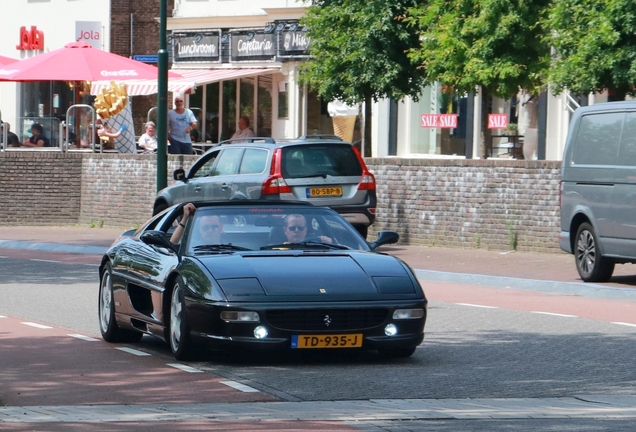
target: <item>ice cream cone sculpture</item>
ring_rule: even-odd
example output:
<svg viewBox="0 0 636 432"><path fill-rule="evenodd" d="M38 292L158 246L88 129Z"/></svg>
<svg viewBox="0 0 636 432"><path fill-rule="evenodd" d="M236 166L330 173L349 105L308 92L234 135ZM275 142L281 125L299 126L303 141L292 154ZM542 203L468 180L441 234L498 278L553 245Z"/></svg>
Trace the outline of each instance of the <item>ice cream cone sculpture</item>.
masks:
<svg viewBox="0 0 636 432"><path fill-rule="evenodd" d="M328 112L332 118L334 133L336 135L344 141L351 142L353 139L355 124L359 110L358 106L351 106L339 101L333 101L328 104Z"/></svg>

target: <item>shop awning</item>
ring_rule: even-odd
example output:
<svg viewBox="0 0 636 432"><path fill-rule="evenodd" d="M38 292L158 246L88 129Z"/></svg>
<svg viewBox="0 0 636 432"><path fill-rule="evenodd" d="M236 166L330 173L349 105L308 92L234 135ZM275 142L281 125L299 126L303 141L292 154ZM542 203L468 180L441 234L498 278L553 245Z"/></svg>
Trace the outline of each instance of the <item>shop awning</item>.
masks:
<svg viewBox="0 0 636 432"><path fill-rule="evenodd" d="M179 74L184 78L175 79L171 78L168 81L168 91L179 93L190 93L196 86L227 80L231 80L239 78L271 73L278 71L278 69L265 68L255 69L227 69L173 69L171 70ZM124 83L128 86L128 94L131 96L156 94L158 91L158 81L154 79L152 80L128 80ZM110 80L106 81L93 81L91 89L91 94L98 94L104 88L110 86Z"/></svg>

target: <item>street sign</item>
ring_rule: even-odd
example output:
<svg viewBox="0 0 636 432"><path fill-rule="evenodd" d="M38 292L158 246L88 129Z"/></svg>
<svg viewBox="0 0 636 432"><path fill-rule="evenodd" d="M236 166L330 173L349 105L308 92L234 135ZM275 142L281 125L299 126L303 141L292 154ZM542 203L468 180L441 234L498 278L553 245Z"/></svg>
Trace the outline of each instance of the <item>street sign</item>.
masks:
<svg viewBox="0 0 636 432"><path fill-rule="evenodd" d="M134 60L146 63L158 63L158 56L156 55L134 55L133 58Z"/></svg>

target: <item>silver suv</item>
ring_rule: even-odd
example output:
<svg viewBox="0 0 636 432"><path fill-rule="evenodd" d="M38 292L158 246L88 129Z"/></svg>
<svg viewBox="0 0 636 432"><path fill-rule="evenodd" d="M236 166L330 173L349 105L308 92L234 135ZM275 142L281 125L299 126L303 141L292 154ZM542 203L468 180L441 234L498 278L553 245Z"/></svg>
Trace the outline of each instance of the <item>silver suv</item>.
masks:
<svg viewBox="0 0 636 432"><path fill-rule="evenodd" d="M375 177L368 170L359 152L352 144L344 142L333 136L310 136L288 141L278 142L270 138L244 138L225 141L208 151L197 160L186 174L183 169L174 170L174 178L178 183L160 191L155 199L153 215L174 204L192 201L244 199L262 199L306 201L316 205L329 206L339 213L366 237L368 226L374 222L376 207L376 188Z"/></svg>

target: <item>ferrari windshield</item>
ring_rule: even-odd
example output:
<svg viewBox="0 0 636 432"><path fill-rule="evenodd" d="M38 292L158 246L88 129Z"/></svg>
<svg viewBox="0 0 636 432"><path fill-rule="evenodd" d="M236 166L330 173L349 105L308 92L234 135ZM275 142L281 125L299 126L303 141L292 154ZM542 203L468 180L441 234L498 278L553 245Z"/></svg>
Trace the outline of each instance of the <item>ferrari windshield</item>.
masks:
<svg viewBox="0 0 636 432"><path fill-rule="evenodd" d="M235 206L221 206L199 207L188 225L187 246L189 254L231 253L235 251L295 250L369 250L369 246L359 234L340 216L330 209L308 206L259 206L240 205Z"/></svg>

